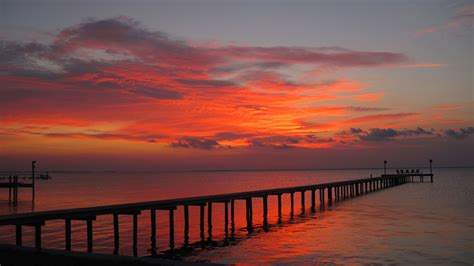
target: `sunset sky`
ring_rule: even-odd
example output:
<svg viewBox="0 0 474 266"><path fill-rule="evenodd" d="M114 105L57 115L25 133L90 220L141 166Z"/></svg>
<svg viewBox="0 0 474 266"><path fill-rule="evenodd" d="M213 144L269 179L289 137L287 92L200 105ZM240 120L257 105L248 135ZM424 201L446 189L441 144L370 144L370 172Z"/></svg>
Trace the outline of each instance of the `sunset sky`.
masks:
<svg viewBox="0 0 474 266"><path fill-rule="evenodd" d="M391 166L424 166L431 157L438 166L473 165L474 152L473 37L474 1L367 1L272 1L268 0L246 1L212 0L192 1L46 1L0 0L0 170L28 169L29 161L36 159L44 170L156 170L316 168L381 166L384 159L389 160Z"/></svg>

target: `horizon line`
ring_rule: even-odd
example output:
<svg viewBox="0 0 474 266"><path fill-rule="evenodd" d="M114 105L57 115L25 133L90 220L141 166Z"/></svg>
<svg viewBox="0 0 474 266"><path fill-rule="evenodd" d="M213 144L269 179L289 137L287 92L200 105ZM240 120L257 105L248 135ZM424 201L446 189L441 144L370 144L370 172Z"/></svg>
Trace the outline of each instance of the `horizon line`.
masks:
<svg viewBox="0 0 474 266"><path fill-rule="evenodd" d="M135 171L131 170L52 170L36 171L36 173L46 173L44 172L53 173L171 173L194 172L262 172L269 171L267 172L276 171L324 171L347 170L383 170L383 167L353 167L341 168L335 167L337 168L279 168L273 169L269 168L251 169L202 169L180 170L139 170ZM429 166L409 166L405 167L388 167L385 169L410 169L414 168L423 169L429 169ZM435 169L460 168L474 168L474 166L437 166L432 168ZM31 173L31 171L5 171L1 170L0 174L13 173Z"/></svg>

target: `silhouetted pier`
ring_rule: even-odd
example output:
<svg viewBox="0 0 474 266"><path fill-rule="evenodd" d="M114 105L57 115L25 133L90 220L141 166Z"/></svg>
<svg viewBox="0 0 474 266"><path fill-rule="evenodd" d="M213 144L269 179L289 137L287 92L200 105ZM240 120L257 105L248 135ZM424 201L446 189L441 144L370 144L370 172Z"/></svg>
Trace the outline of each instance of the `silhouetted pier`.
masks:
<svg viewBox="0 0 474 266"><path fill-rule="evenodd" d="M32 201L34 202L35 198L35 173L36 161L32 161L32 169L31 176L26 176L10 175L7 177L0 177L0 180L8 180L8 182L0 182L0 188L7 188L9 193L9 202L12 203L17 204L19 197L19 188L31 188ZM21 181L19 180L28 180L29 178L32 182Z"/></svg>
<svg viewBox="0 0 474 266"><path fill-rule="evenodd" d="M65 236L64 250L71 251L71 221L76 220L85 221L87 230L87 251L93 253L94 237L93 226L97 216L110 215L113 220L114 244L114 254L118 254L120 245L119 232L120 228L119 217L127 215L133 217L133 250L136 257L137 251L138 225L138 217L144 211L150 211L151 225L150 237L152 254L156 254L156 213L160 211L168 213L169 227L169 249L175 249L175 226L174 216L178 206L184 209L184 245L188 245L189 237L189 208L199 207L200 239L205 242L205 229L204 218L207 210L207 226L208 240L212 239L213 221L213 205L218 204L224 204L224 231L226 240L234 235L235 227L234 217L235 201L245 201L246 215L246 230L251 233L253 229L253 216L252 199L261 197L263 205L263 221L264 227L268 222L268 197L278 197L278 212L279 222L281 222L282 212L282 194L290 194L291 217L295 213L294 193L301 193L301 212L305 213L305 197L309 192L311 200L310 212L316 212L317 200L316 194L319 194L320 210L324 209L326 205L330 206L335 202L414 181L413 178L417 178L422 182L424 177L430 177L433 183L433 174L430 169L430 174L417 173L395 174L385 174L379 177L368 178L293 187L280 188L215 195L144 202L103 206L84 208L80 208L0 216L0 226L16 226L16 246L22 246L22 228L26 226L35 227L35 248L42 249L42 229L46 222L53 220L64 220Z"/></svg>

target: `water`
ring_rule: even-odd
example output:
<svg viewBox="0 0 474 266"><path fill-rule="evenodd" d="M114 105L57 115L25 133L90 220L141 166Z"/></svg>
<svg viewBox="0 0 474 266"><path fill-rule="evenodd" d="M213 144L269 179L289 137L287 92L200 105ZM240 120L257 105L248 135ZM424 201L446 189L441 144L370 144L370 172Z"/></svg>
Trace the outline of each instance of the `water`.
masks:
<svg viewBox="0 0 474 266"><path fill-rule="evenodd" d="M267 230L260 226L263 222L261 199L254 199L254 214L255 232L249 235L245 230L245 210L243 201L236 201L236 240L229 243L224 242L223 204L215 203L213 207L213 244L177 253L167 253L168 241L168 224L166 211L157 212L158 248L162 255L190 261L205 261L221 263L264 264L373 264L473 264L474 257L474 169L436 169L435 183L422 183L406 184L337 203L331 207L313 214L307 209L304 215L298 215L292 220L289 215L289 195L283 195L283 223L278 225L276 197L269 197L269 221L271 225ZM15 209L7 204L5 190L0 195L0 214L4 214L141 201L214 194L310 184L367 177L371 174L381 174L375 170L339 171L286 171L165 173L106 173L56 174L51 181L39 181L36 204L32 207L27 190L19 195L23 200ZM99 216L94 225L94 251L111 254L113 249L112 216ZM45 247L62 249L64 245L64 221L51 221L46 224L43 243ZM139 219L138 256L148 256L150 243L150 223L149 212L143 211ZM120 216L120 254L132 254L131 216ZM73 221L73 250L85 251L85 221ZM199 241L199 207L190 207L190 243ZM175 217L175 243L177 247L183 244L183 209L178 207ZM14 243L14 227L2 227L0 242ZM24 245L33 246L34 242L32 228L24 228ZM298 192L295 196L295 209L299 210L300 200ZM306 196L306 208L310 207L310 197L309 192Z"/></svg>

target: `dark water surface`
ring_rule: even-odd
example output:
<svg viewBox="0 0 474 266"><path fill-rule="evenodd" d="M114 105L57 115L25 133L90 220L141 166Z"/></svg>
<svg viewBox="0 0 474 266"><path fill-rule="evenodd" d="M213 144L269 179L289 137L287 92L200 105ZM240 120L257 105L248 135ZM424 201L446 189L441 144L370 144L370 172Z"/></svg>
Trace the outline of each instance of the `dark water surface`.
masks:
<svg viewBox="0 0 474 266"><path fill-rule="evenodd" d="M184 260L252 264L327 264L367 264L372 263L393 264L474 264L474 169L436 169L434 183L420 183L406 184L343 201L314 214L306 210L305 215L298 215L291 219L289 215L289 195L283 195L283 223L278 225L276 197L269 197L269 228L264 230L261 226L263 222L261 199L254 199L253 216L256 231L249 235L245 230L245 210L243 201L236 201L236 240L224 243L224 227L223 204L215 203L213 207L213 243L182 252L168 253L168 213L162 210L157 213L158 250L161 255L174 256ZM0 191L0 215L25 212L154 200L302 185L368 177L372 173L378 176L377 170L338 170L334 171L270 171L236 172L136 173L107 173L55 174L51 181L39 181L35 205L31 205L29 190L20 191L20 202L16 208L9 205L5 191ZM113 250L113 238L112 215L98 216L94 224L94 251L111 254ZM43 247L64 249L64 221L50 221L43 230ZM138 256L149 256L150 236L150 219L148 210L139 215ZM132 254L131 242L132 238L131 216L120 216L120 254ZM85 221L73 221L73 250L84 251L86 238ZM199 207L190 207L190 242L199 242ZM183 208L178 206L175 217L175 243L178 248L183 244ZM14 243L14 227L1 227L0 243ZM24 245L33 246L34 242L32 228L24 227ZM298 192L295 196L295 207L299 212L300 200ZM306 197L306 208L310 207L310 193Z"/></svg>

